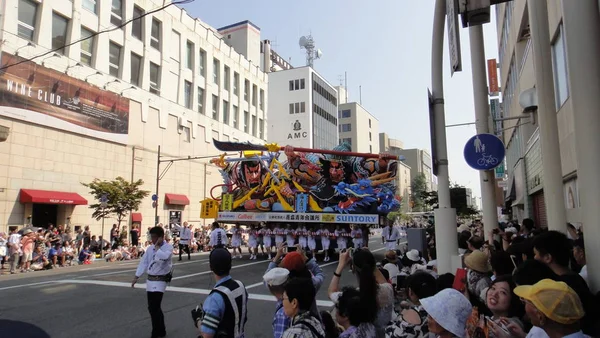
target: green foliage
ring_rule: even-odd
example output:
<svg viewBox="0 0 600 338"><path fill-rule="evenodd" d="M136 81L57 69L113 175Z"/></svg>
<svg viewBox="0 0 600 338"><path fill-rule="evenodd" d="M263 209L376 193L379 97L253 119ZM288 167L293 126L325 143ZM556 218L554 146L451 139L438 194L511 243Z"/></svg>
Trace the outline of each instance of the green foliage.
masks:
<svg viewBox="0 0 600 338"><path fill-rule="evenodd" d="M401 218L403 214L402 213L401 211L392 211L394 212L389 212L387 215L387 219L391 221L395 221L400 218Z"/></svg>
<svg viewBox="0 0 600 338"><path fill-rule="evenodd" d="M110 181L95 179L89 183L82 183L82 185L90 189L90 193L94 196L96 202L88 206L95 211L92 216L97 220L113 215L116 217L119 227L129 212L138 209L144 198L148 196L151 192L139 188L145 183L141 179L134 182L130 182L121 177L118 177L114 180ZM100 200L104 194L108 199L106 208L102 208Z"/></svg>
<svg viewBox="0 0 600 338"><path fill-rule="evenodd" d="M413 180L411 185L413 206L412 207L413 211L426 211L427 209L426 199L428 195L427 188L427 179L424 173L419 173Z"/></svg>

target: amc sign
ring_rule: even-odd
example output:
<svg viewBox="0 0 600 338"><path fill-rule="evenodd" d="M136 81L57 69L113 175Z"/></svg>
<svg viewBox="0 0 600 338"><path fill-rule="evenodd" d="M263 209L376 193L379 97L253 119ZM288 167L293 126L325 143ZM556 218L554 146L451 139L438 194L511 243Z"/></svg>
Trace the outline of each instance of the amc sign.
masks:
<svg viewBox="0 0 600 338"><path fill-rule="evenodd" d="M306 138L308 137L308 133L306 132L296 132L292 133L289 133L287 139L299 139Z"/></svg>

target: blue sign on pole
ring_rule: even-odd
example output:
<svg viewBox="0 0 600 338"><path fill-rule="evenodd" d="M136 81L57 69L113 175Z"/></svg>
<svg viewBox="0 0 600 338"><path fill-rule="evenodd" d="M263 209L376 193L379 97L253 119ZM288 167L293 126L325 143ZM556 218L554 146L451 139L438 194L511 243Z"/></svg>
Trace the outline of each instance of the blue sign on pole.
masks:
<svg viewBox="0 0 600 338"><path fill-rule="evenodd" d="M157 201L158 200L158 196L155 194L153 194L151 198L153 202L154 201Z"/></svg>
<svg viewBox="0 0 600 338"><path fill-rule="evenodd" d="M100 198L100 202L103 203L109 202L108 201L108 196L107 194L103 194Z"/></svg>
<svg viewBox="0 0 600 338"><path fill-rule="evenodd" d="M503 143L497 136L490 134L478 134L471 138L466 144L464 148L464 156L468 165L474 169L479 170L490 170L495 168L503 162L505 155L505 148Z"/></svg>

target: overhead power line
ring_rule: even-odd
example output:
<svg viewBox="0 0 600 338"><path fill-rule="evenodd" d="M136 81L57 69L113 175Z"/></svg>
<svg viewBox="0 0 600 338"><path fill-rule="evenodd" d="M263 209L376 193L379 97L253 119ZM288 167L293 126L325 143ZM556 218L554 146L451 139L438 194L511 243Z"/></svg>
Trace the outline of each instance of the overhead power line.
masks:
<svg viewBox="0 0 600 338"><path fill-rule="evenodd" d="M168 4L163 6L144 13L144 14L126 21L120 25L111 28L96 32L88 37L84 38L78 40L62 46L55 48L43 53L20 61L0 67L0 72L11 67L19 65L23 63L30 62L34 60L64 49L73 45L87 40L95 37L102 34L120 29L134 21L163 10L173 5L187 4L196 1L194 0L180 0L178 1L174 1Z"/></svg>

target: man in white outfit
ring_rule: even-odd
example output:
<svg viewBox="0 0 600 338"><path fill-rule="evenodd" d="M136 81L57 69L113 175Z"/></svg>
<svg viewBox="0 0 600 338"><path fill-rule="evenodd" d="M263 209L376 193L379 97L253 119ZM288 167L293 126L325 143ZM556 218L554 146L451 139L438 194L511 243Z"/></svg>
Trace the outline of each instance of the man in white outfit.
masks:
<svg viewBox="0 0 600 338"><path fill-rule="evenodd" d="M399 230L390 223L389 225L382 230L382 243L386 245L387 250L396 250L397 242L400 238L400 235Z"/></svg>
<svg viewBox="0 0 600 338"><path fill-rule="evenodd" d="M184 222L183 226L174 225L174 230L179 231L179 237L180 235L179 244L179 261L181 261L183 252L184 250L188 256L188 260L192 259L191 258L190 251L190 245L192 237L192 229L191 225L188 225L188 222Z"/></svg>
<svg viewBox="0 0 600 338"><path fill-rule="evenodd" d="M218 222L213 222L212 227L213 229L210 235L210 239L209 246L210 246L214 249L219 247L224 249L227 242L227 234L225 230L221 228Z"/></svg>
<svg viewBox="0 0 600 338"><path fill-rule="evenodd" d="M140 261L132 283L132 289L142 274L147 273L146 292L147 290L148 309L151 317L152 327L152 338L166 337L166 330L164 320L164 316L161 307L162 300L166 287L172 276L172 259L173 246L164 240L164 229L158 226L150 229L150 233L152 245L147 248L145 253Z"/></svg>

